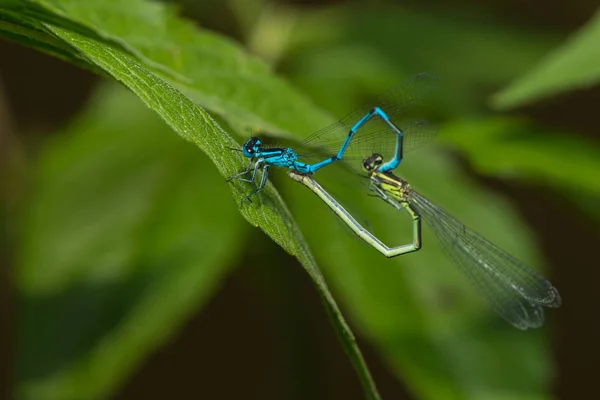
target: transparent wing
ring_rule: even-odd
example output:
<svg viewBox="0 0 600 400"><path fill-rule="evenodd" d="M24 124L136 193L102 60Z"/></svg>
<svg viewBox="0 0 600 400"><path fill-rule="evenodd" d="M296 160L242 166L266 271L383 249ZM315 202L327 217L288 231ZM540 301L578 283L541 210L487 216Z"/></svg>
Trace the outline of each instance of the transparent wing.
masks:
<svg viewBox="0 0 600 400"><path fill-rule="evenodd" d="M534 328L542 325L544 321L542 306L557 307L562 303L559 293L548 280L509 254L505 252L478 234L463 225L446 212L412 189L409 196L409 201L417 210L434 231L440 245L451 259L467 276L482 295L489 301L496 312L513 325L520 329Z"/></svg>
<svg viewBox="0 0 600 400"><path fill-rule="evenodd" d="M362 174L362 160L367 157L375 153L381 154L385 160L391 160L395 155L397 143L396 134L389 129L379 131L366 134L359 134L350 142L346 151L342 159L343 163L349 166L357 172ZM403 155L426 144L438 135L438 128L433 124L423 120L396 124L396 126L404 133L403 144ZM324 143L313 149L305 148L299 155L302 161L307 162L325 159L337 154L341 145L338 141Z"/></svg>
<svg viewBox="0 0 600 400"><path fill-rule="evenodd" d="M336 155L346 139L352 127L376 106L382 109L391 120L402 128L403 123L407 128L407 137L412 137L409 142L424 144L435 137L437 130L432 134L432 130L420 129L409 129L411 123L402 122L407 117L403 115L407 110L423 101L437 88L439 80L436 76L428 73L420 73L400 83L377 97L366 105L352 112L340 120L314 133L303 141L293 150L297 153L304 156L300 161L307 162L319 161L311 158L325 159ZM392 130L378 116L374 116L365 123L357 132L350 145L357 149L354 155L347 154L351 157L364 157L373 153L367 145L369 143L373 144L374 138L368 138L373 134L377 135L379 145L385 149L394 148L395 142L395 136ZM353 145L353 141L358 143Z"/></svg>

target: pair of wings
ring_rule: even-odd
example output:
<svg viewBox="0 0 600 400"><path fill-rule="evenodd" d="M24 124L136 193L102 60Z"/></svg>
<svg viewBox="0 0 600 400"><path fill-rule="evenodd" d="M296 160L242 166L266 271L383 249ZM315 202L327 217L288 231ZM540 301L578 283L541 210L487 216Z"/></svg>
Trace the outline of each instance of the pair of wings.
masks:
<svg viewBox="0 0 600 400"><path fill-rule="evenodd" d="M299 161L309 164L313 164L332 157L336 155L347 138L351 128L375 107L379 107L388 117L404 134L403 145L403 154L422 146L437 136L438 130L436 126L426 121L407 121L405 115L408 110L422 102L430 96L438 86L439 78L429 73L420 73L398 84L362 107L350 113L340 120L312 134L293 149L298 156ZM374 153L381 154L385 160L390 160L395 156L396 150L397 134L376 114L360 127L353 138L349 143L341 161L356 172L362 172L362 160Z"/></svg>

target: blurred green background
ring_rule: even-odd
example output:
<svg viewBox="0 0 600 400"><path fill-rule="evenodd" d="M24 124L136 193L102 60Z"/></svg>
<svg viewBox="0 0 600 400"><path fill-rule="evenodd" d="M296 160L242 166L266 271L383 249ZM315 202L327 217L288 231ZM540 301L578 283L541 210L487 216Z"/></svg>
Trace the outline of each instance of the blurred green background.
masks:
<svg viewBox="0 0 600 400"><path fill-rule="evenodd" d="M196 22L181 29L180 47L134 23L119 25L115 22L140 9L90 9L77 15L76 23L93 27L114 26L107 40L128 36L119 43L209 111L240 143L254 131L276 140L301 138L407 76L425 70L442 76L442 85L424 112L441 127L439 141L408 156L397 174L467 224L548 276L564 297L562 308L548 311L544 329L519 332L495 315L440 252L430 231L425 233L423 251L389 261L351 235L314 195L279 172L272 180L290 209L356 336L383 399L515 399L582 398L595 391L600 360L596 250L599 237L600 148L595 109L600 102L600 27L597 2L489 1L298 1L179 1L170 21L183 24L182 17ZM7 278L2 287L3 332L8 332L5 388L10 397L25 399L162 398L361 399L365 394L338 340L311 280L297 260L241 217L224 179L198 147L181 139L134 95L116 82L21 45L0 20L0 125L4 161ZM396 216L390 206L354 190L355 206L391 243L405 243L410 236L408 220ZM160 63L161 51L173 55L173 66ZM208 35L185 45L196 29ZM72 11L65 1L57 1L65 15Z"/></svg>

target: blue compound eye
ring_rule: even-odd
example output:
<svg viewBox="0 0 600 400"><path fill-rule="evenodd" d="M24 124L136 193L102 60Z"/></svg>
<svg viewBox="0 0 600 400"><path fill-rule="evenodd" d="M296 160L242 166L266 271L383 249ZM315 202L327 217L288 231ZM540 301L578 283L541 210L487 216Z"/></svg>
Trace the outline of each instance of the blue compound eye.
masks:
<svg viewBox="0 0 600 400"><path fill-rule="evenodd" d="M256 153L256 152L261 144L261 140L255 137L252 137L247 141L243 147L243 151L246 156L251 156Z"/></svg>

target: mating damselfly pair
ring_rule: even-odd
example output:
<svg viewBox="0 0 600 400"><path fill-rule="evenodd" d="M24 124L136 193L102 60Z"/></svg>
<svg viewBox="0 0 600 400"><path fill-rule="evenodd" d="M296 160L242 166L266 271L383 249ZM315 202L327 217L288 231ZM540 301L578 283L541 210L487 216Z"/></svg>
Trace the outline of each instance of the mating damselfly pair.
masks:
<svg viewBox="0 0 600 400"><path fill-rule="evenodd" d="M470 280L483 297L487 299L495 311L516 328L525 329L542 326L544 319L543 307L559 307L561 300L558 291L541 275L475 232L466 227L445 211L411 188L408 183L392 173L401 162L405 153L426 143L437 135L437 127L425 121L406 121L402 118L407 110L427 98L437 86L439 80L433 75L421 73L401 83L378 97L369 105L352 112L339 121L314 133L294 148L265 146L257 137L249 138L240 151L251 160L246 170L229 178L255 183L258 172L262 171L257 189L242 199L242 203L261 191L267 182L269 167L275 166L288 168L290 177L308 187L344 222L363 240L388 257L394 257L421 249L421 218L432 228L439 244L451 260ZM319 170L339 160L369 178L370 190L397 210L408 212L412 219L413 243L391 248L366 229L311 177Z"/></svg>

